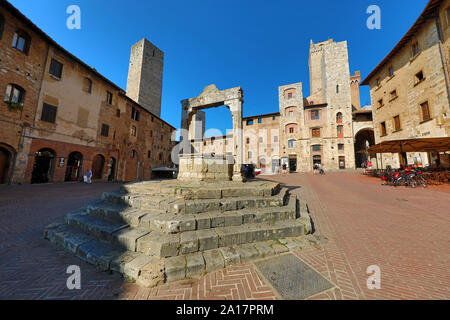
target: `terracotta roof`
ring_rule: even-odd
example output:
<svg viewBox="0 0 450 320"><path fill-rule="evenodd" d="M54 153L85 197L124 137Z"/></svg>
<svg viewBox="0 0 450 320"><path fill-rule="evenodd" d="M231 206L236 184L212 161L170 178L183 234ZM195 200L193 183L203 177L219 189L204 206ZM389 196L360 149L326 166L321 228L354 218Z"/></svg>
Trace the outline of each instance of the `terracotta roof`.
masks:
<svg viewBox="0 0 450 320"><path fill-rule="evenodd" d="M99 73L96 69L91 67L65 49L61 46L43 31L24 15L16 8L6 0L1 0L0 6L2 6L40 36L46 41L73 60L81 65L96 76L111 86L115 89L118 90L120 95L127 99L131 102L139 106L149 113L163 122L174 129L174 127L159 117L155 115L146 109L138 103L126 95L125 91L117 85L104 76Z"/></svg>
<svg viewBox="0 0 450 320"><path fill-rule="evenodd" d="M378 65L361 83L360 85L368 85L369 80L381 69L386 65L388 61L400 51L414 36L423 24L428 20L435 17L435 11L441 4L444 0L430 0L425 8L419 17L413 25L405 35L391 51Z"/></svg>

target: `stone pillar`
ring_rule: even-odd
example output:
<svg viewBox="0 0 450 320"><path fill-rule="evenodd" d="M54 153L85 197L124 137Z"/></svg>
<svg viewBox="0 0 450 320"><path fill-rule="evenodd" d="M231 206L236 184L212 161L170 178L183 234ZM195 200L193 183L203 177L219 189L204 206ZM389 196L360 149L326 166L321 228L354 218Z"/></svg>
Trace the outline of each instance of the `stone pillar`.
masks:
<svg viewBox="0 0 450 320"><path fill-rule="evenodd" d="M233 175L232 180L242 182L243 180L241 171L241 167L243 163L243 139L242 116L242 101L239 99L234 99L229 101L225 101L224 105L228 107L232 113L233 125L233 154L234 160Z"/></svg>

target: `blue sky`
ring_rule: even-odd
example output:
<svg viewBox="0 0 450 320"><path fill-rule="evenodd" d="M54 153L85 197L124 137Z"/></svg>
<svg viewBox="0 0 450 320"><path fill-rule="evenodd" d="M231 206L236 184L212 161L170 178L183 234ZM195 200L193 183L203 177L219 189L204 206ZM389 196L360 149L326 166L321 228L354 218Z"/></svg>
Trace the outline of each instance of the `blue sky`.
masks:
<svg viewBox="0 0 450 320"><path fill-rule="evenodd" d="M244 116L248 116L278 111L278 86L296 82L303 82L305 96L309 95L308 53L310 41L319 42L332 38L336 41L348 40L350 67L350 73L360 69L363 79L383 59L413 24L426 5L427 0L339 0L306 1L200 0L180 1L130 0L126 1L112 0L9 0L15 6L58 43L125 90L131 45L145 37L165 52L162 107L162 118L177 128L180 126L181 110L180 100L199 95L205 86L214 83L220 89L242 86L245 95ZM225 132L225 128L231 128L231 116L224 107L207 111L207 128L217 128ZM73 4L80 5L82 16L81 30L70 30L66 28L66 8ZM369 30L366 26L366 8L374 3L381 8L381 30ZM361 87L361 101L363 105L370 103L368 87Z"/></svg>

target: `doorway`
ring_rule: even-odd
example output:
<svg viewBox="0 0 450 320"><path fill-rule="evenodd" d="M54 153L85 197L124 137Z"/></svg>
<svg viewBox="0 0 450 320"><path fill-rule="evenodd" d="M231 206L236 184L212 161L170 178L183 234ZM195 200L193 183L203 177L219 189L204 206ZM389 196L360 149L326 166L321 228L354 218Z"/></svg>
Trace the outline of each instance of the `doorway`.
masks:
<svg viewBox="0 0 450 320"><path fill-rule="evenodd" d="M272 159L272 173L278 173L280 169L280 159Z"/></svg>
<svg viewBox="0 0 450 320"><path fill-rule="evenodd" d="M6 184L8 181L9 172L11 159L12 159L12 155L11 152L4 148L0 147L0 184Z"/></svg>
<svg viewBox="0 0 450 320"><path fill-rule="evenodd" d="M321 156L319 155L314 155L313 158L313 168L316 163L322 165L321 158Z"/></svg>
<svg viewBox="0 0 450 320"><path fill-rule="evenodd" d="M34 166L33 164L32 178L31 183L36 184L52 182L55 165L56 156L56 152L52 149L44 148L35 153Z"/></svg>
<svg viewBox="0 0 450 320"><path fill-rule="evenodd" d="M81 181L82 177L81 170L82 172L83 155L79 152L72 152L69 156L67 163L66 175L65 176L65 181Z"/></svg>
<svg viewBox="0 0 450 320"><path fill-rule="evenodd" d="M94 157L92 165L92 174L93 179L98 179L98 180L102 179L105 160L104 156L100 154L99 154Z"/></svg>
<svg viewBox="0 0 450 320"><path fill-rule="evenodd" d="M116 159L113 157L111 157L108 164L108 181L114 181L115 179L115 175Z"/></svg>
<svg viewBox="0 0 450 320"><path fill-rule="evenodd" d="M290 173L293 173L297 171L297 157L295 156L290 156L289 159L289 169Z"/></svg>
<svg viewBox="0 0 450 320"><path fill-rule="evenodd" d="M408 166L407 165L407 156L406 152L403 152L399 154L400 165L404 167Z"/></svg>
<svg viewBox="0 0 450 320"><path fill-rule="evenodd" d="M339 169L345 169L345 157L343 156L339 156Z"/></svg>

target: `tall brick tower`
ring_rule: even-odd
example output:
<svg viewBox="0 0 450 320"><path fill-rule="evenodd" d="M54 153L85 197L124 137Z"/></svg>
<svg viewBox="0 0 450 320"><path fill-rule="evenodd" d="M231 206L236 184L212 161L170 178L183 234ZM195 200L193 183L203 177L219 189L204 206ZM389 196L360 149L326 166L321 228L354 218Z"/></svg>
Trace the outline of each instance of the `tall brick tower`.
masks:
<svg viewBox="0 0 450 320"><path fill-rule="evenodd" d="M161 112L162 80L163 74L163 69L164 53L149 41L145 38L132 46L129 65L129 69L127 83L127 95L148 110L160 118Z"/></svg>

